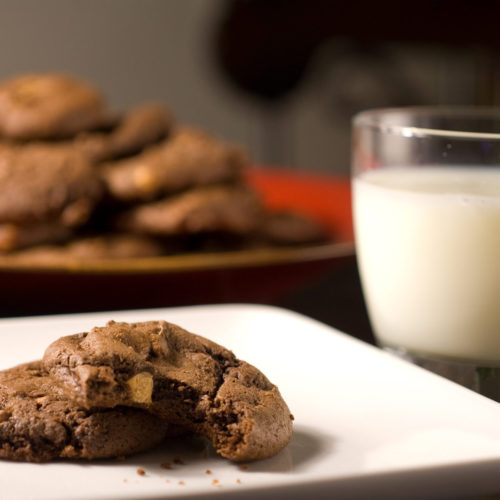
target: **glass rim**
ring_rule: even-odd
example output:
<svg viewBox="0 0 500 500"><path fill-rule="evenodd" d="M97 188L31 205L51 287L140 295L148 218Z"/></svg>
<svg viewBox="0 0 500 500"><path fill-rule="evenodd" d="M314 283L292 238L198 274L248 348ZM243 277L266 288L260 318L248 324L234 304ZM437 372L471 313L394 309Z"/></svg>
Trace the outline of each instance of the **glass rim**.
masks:
<svg viewBox="0 0 500 500"><path fill-rule="evenodd" d="M356 127L360 126L378 129L384 133L410 138L414 137L419 138L430 137L468 139L500 140L500 132L481 132L470 130L463 130L448 128L434 128L400 124L404 116L411 116L451 118L455 117L475 119L496 119L500 122L500 107L480 106L409 106L407 107L377 108L361 111L353 116L352 123Z"/></svg>

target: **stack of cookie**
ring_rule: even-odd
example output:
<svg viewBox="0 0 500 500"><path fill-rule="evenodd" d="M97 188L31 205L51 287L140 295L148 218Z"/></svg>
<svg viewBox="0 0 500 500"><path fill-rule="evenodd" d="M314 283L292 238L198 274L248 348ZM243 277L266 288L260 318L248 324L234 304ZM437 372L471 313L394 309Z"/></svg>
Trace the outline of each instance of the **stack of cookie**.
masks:
<svg viewBox="0 0 500 500"><path fill-rule="evenodd" d="M143 257L210 248L221 249L247 245L306 243L325 239L325 232L316 222L291 214L276 216L266 213L257 194L246 186L242 179L242 172L249 160L241 149L224 143L198 130L176 124L170 112L158 104L143 104L118 115L110 110L98 90L88 83L63 74L35 74L15 77L0 84L0 251L22 258L47 259L71 256L78 258L104 258Z"/></svg>
<svg viewBox="0 0 500 500"><path fill-rule="evenodd" d="M2 82L0 89L0 251L9 252L36 245L62 243L83 234L97 208L106 195L106 187L96 166L100 161L138 152L148 145L166 137L171 125L170 116L158 106L147 105L132 110L123 117L117 117L107 108L102 97L94 87L87 83L65 75L49 74L45 75L25 75Z"/></svg>
<svg viewBox="0 0 500 500"><path fill-rule="evenodd" d="M250 461L273 456L286 446L292 435L292 416L278 389L255 367L236 358L231 351L207 339L188 332L176 325L161 320L138 323L117 323L112 321L103 327L95 327L91 331L60 338L48 347L42 360L25 364L0 372L0 458L22 461L41 462L59 458L80 459L98 459L122 456L148 449L158 444L169 434L192 433L205 437L220 455L234 461Z"/></svg>

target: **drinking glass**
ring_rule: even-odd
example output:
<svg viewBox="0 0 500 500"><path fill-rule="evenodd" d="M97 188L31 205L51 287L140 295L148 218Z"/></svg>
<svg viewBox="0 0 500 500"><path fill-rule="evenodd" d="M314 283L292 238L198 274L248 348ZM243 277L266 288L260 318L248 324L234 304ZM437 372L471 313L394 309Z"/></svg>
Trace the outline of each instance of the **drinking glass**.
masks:
<svg viewBox="0 0 500 500"><path fill-rule="evenodd" d="M366 304L376 340L383 348L500 402L500 108L415 107L363 111L354 117L352 166L353 184L353 210L357 259Z"/></svg>

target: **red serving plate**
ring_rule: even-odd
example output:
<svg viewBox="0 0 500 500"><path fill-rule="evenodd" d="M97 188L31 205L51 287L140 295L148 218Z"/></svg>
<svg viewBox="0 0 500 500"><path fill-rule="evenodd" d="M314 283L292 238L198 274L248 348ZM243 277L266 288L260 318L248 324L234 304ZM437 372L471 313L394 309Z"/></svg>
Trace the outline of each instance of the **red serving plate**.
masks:
<svg viewBox="0 0 500 500"><path fill-rule="evenodd" d="M59 265L25 264L14 263L7 258L0 257L0 316L7 316L187 305L204 303L245 302L271 303L284 294L289 293L331 268L339 265L354 255L350 183L348 178L284 169L255 167L246 171L247 182L260 192L267 206L272 210L291 209L308 214L323 222L332 235L331 243L302 247L285 247L214 253L188 254L150 258L111 260L74 261Z"/></svg>

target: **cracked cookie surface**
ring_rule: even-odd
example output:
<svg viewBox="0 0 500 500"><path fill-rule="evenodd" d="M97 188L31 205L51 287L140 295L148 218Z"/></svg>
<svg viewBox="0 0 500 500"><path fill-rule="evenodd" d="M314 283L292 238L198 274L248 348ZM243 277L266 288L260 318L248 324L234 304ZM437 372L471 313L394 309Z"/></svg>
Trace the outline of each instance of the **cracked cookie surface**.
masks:
<svg viewBox="0 0 500 500"><path fill-rule="evenodd" d="M112 407L119 405L144 408L169 422L204 436L210 440L219 454L234 461L246 461L269 457L279 452L290 440L292 433L292 416L278 389L255 367L236 358L231 351L203 337L191 333L176 325L161 320L139 323L120 323L111 321L105 327L96 327L88 332L60 338L48 347L44 356L44 365L49 372L72 391L72 397L85 407Z"/></svg>
<svg viewBox="0 0 500 500"><path fill-rule="evenodd" d="M0 458L21 461L42 462L58 458L79 459L100 459L123 456L147 450L160 443L167 434L169 426L166 422L149 413L136 408L87 409L70 399L64 387L43 369L41 362L31 362L0 372Z"/></svg>

